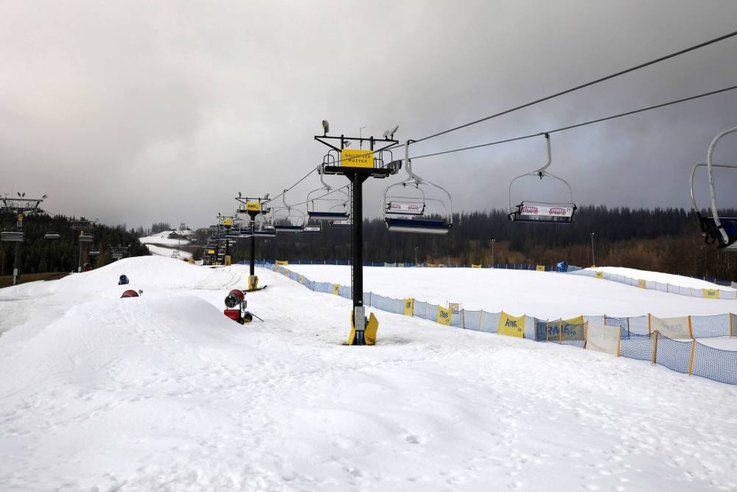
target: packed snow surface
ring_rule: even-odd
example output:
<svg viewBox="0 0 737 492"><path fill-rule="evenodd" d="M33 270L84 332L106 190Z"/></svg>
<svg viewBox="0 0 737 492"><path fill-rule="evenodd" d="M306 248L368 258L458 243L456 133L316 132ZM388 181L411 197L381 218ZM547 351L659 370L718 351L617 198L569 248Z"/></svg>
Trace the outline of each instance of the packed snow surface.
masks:
<svg viewBox="0 0 737 492"><path fill-rule="evenodd" d="M207 268L164 257L128 258L99 269L51 282L34 282L0 290L0 489L9 491L302 490L381 490L680 491L737 489L737 387L672 372L660 366L569 347L445 327L419 319L376 311L380 324L377 346L346 347L351 302L337 296L315 293L281 275L260 268L257 273L265 290L246 295L249 309L264 320L242 326L223 316L223 300L231 288L246 288L248 266ZM537 272L506 272L498 276L471 269L390 269L392 282L367 269L367 290L399 297L410 295L429 301L464 301L464 306L538 315L658 313L663 316L734 311L734 301L705 300L649 291L588 278ZM343 283L341 267L311 267L304 275ZM143 290L141 298L119 298L125 289ZM131 278L128 286L116 285L121 273Z"/></svg>

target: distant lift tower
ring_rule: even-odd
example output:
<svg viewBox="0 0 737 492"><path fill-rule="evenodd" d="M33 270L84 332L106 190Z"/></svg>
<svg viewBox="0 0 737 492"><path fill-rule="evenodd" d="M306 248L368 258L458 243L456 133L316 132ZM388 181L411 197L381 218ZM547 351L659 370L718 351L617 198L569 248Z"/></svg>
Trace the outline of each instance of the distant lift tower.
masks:
<svg viewBox="0 0 737 492"><path fill-rule="evenodd" d="M16 230L12 231L2 231L0 234L0 240L4 242L15 242L16 244L12 285L18 285L20 278L19 274L21 262L21 245L24 241L23 222L25 216L43 212L39 206L48 195L44 195L39 199L25 198L25 193L19 193L17 198L7 196L1 199L3 203L3 211L17 214Z"/></svg>
<svg viewBox="0 0 737 492"><path fill-rule="evenodd" d="M398 172L401 161L384 163L383 152L399 142L393 138L398 127L385 131L382 139L358 137L328 136L329 128L328 121L322 120L324 134L315 136L315 140L331 148L323 160L324 165L322 169L324 174L338 174L343 175L350 180L352 192L350 193L351 201L352 235L352 264L351 268L353 309L351 315L352 327L349 345L363 345L375 342L370 338L366 340L367 322L363 300L363 241L362 184L370 177L385 178ZM359 149L348 149L349 144L359 141ZM362 146L364 142L369 142L369 149L363 151ZM330 154L334 152L339 156L339 162ZM373 317L373 324L379 325ZM377 327L373 326L371 332Z"/></svg>
<svg viewBox="0 0 737 492"><path fill-rule="evenodd" d="M273 236L276 232L270 233L271 229L266 227L266 220L263 218L270 212L267 206L268 200L268 195L264 198L254 198L242 197L239 192L239 196L235 198L241 205L238 210L238 213L247 214L250 220L250 266L247 290L249 291L258 290L258 278L255 274L255 239L258 235L265 237ZM259 217L263 220L258 221Z"/></svg>
<svg viewBox="0 0 737 492"><path fill-rule="evenodd" d="M78 239L79 245L78 268L77 272L82 272L82 261L83 245L92 243L94 239L92 233L92 231L97 221L90 221L81 216L80 219L71 222L71 229L79 231Z"/></svg>

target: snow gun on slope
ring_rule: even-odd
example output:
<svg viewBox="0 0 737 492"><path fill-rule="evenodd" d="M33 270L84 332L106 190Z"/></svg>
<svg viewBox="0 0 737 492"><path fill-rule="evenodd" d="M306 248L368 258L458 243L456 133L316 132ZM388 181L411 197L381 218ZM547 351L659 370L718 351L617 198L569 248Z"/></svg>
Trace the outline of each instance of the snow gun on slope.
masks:
<svg viewBox="0 0 737 492"><path fill-rule="evenodd" d="M254 317L262 321L262 319L246 310L247 302L245 299L246 292L238 289L232 289L224 300L226 307L224 314L229 318L241 324L250 323Z"/></svg>

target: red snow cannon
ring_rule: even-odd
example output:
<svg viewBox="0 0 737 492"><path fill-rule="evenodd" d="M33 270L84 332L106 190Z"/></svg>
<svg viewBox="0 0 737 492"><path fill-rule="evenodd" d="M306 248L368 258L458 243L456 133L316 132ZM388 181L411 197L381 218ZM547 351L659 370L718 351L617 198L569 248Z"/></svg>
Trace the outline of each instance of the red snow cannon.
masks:
<svg viewBox="0 0 737 492"><path fill-rule="evenodd" d="M139 297L139 293L142 293L142 291L138 291L132 290L128 290L124 291L120 298L122 298Z"/></svg>
<svg viewBox="0 0 737 492"><path fill-rule="evenodd" d="M246 310L247 302L245 299L245 291L234 289L229 292L224 301L226 306L226 308L223 313L229 318L241 324L247 323L252 321L252 315Z"/></svg>

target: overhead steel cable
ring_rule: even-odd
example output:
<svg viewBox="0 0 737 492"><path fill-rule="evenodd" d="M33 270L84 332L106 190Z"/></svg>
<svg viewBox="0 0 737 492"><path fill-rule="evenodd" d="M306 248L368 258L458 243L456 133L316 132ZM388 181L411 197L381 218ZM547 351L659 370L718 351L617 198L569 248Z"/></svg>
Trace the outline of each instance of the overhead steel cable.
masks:
<svg viewBox="0 0 737 492"><path fill-rule="evenodd" d="M533 101L471 122L436 133L419 139L414 139L414 144L449 133L520 110L576 91L617 77L661 62L721 41L732 37L737 36L737 30L730 33L699 44L676 52L615 73L589 82Z"/></svg>
<svg viewBox="0 0 737 492"><path fill-rule="evenodd" d="M611 116L600 118L562 127L556 129L538 132L532 134L500 140L492 142L459 148L451 150L420 155L410 157L414 160L429 157L453 153L481 148L506 143L522 140L535 137L542 135L560 132L597 123L652 110L693 100L737 89L737 85L730 87L660 104L626 112Z"/></svg>

